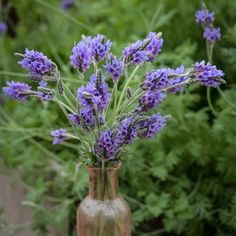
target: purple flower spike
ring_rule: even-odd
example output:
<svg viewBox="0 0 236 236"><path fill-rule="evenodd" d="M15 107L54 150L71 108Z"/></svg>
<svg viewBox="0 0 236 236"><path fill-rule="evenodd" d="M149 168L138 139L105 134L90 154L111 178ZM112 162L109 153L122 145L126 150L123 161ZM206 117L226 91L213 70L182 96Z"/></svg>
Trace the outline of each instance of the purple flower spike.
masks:
<svg viewBox="0 0 236 236"><path fill-rule="evenodd" d="M110 40L106 40L106 37L104 35L100 34L99 34L94 38L92 39L91 44L92 48L92 52L94 57L97 62L104 60L105 58L108 54L110 50L110 48L112 44Z"/></svg>
<svg viewBox="0 0 236 236"><path fill-rule="evenodd" d="M99 137L98 142L95 148L95 154L101 158L104 159L110 160L115 158L115 150L112 139L112 135L110 130L105 130L105 131L100 133Z"/></svg>
<svg viewBox="0 0 236 236"><path fill-rule="evenodd" d="M170 81L168 78L168 74L169 76L170 69L162 68L164 69L159 69L155 71L148 72L145 76L145 80L143 85L143 89L146 90L151 90L153 91L160 90L168 86L170 86Z"/></svg>
<svg viewBox="0 0 236 236"><path fill-rule="evenodd" d="M22 101L26 100L32 93L31 86L27 85L29 84L19 82L11 81L12 82L7 82L8 87L3 87L3 91L5 95L12 97L14 99Z"/></svg>
<svg viewBox="0 0 236 236"><path fill-rule="evenodd" d="M213 44L217 41L220 40L221 36L220 28L212 28L206 27L204 31L203 37L210 43Z"/></svg>
<svg viewBox="0 0 236 236"><path fill-rule="evenodd" d="M214 19L214 14L216 13L212 12L208 12L210 11L207 9L203 9L196 11L195 15L196 19L196 21L198 24L202 24L205 25L205 26L210 24L213 23Z"/></svg>
<svg viewBox="0 0 236 236"><path fill-rule="evenodd" d="M74 0L62 0L61 3L62 7L65 11L68 10L73 7L74 3Z"/></svg>
<svg viewBox="0 0 236 236"><path fill-rule="evenodd" d="M189 79L188 76L178 76L185 73L185 69L183 65L181 65L181 66L175 69L170 69L169 73L169 76L173 77L170 80L170 85L173 86L177 84L181 83ZM183 90L184 85L180 85L180 86L175 87L168 90L168 92L175 93L179 92Z"/></svg>
<svg viewBox="0 0 236 236"><path fill-rule="evenodd" d="M52 61L49 59L43 53L32 50L25 49L25 53L22 60L18 62L23 68L25 68L34 79L40 82L43 78L43 76L47 75L51 75L53 73L54 67Z"/></svg>
<svg viewBox="0 0 236 236"><path fill-rule="evenodd" d="M153 32L150 32L147 38L146 39L146 40L150 40L150 42L147 46L147 48L146 48L149 53L148 52L148 57L151 62L154 60L154 59L159 53L160 52L163 45L163 38L157 34Z"/></svg>
<svg viewBox="0 0 236 236"><path fill-rule="evenodd" d="M222 80L221 76L222 77L224 76L224 72L221 70L219 70L215 67L217 66L212 65L209 63L206 64L205 61L201 61L200 63L198 62L194 64L194 69L193 73L194 73L197 80L199 80L201 85L212 87L216 87L220 85Z"/></svg>
<svg viewBox="0 0 236 236"><path fill-rule="evenodd" d="M116 83L119 81L119 80L122 74L124 69L124 65L122 61L117 59L116 58L116 57L111 54L110 54L107 59L105 67L106 73L111 77L115 84Z"/></svg>
<svg viewBox="0 0 236 236"><path fill-rule="evenodd" d="M37 97L41 99L41 101L49 101L53 99L53 94L50 92L39 92L37 95Z"/></svg>
<svg viewBox="0 0 236 236"><path fill-rule="evenodd" d="M123 145L127 143L130 143L134 140L130 140L131 138L129 134L131 132L131 128L130 126L132 122L132 118L128 118L124 120L120 126L118 132L116 134L114 141L114 143L117 149L121 147Z"/></svg>
<svg viewBox="0 0 236 236"><path fill-rule="evenodd" d="M163 45L163 37L162 39L160 32L159 34L153 33L155 32L150 32L148 36L142 41L138 41L125 48L123 52L123 56L125 64L127 64L131 62L134 64L138 65L143 63L147 61L151 61L151 63L161 50L161 48Z"/></svg>
<svg viewBox="0 0 236 236"><path fill-rule="evenodd" d="M127 65L130 61L131 62L137 65L141 64L148 60L148 52L146 51L142 48L143 44L143 42L139 40L139 41L136 42L132 44L124 49L123 54L124 61Z"/></svg>
<svg viewBox="0 0 236 236"><path fill-rule="evenodd" d="M80 117L76 114L68 114L69 117L71 121L74 125L79 126L80 124Z"/></svg>
<svg viewBox="0 0 236 236"><path fill-rule="evenodd" d="M0 34L2 34L6 32L8 28L7 24L4 22L0 22Z"/></svg>
<svg viewBox="0 0 236 236"><path fill-rule="evenodd" d="M88 129L93 128L95 123L95 117L94 117L92 109L88 108L89 107L84 107L79 110L79 116L81 120L82 121L85 128Z"/></svg>
<svg viewBox="0 0 236 236"><path fill-rule="evenodd" d="M139 128L139 136L143 138L151 138L155 136L161 129L165 127L166 123L166 118L161 115L159 114L161 113L157 113L157 114L152 115L149 120L147 120L143 121L138 124Z"/></svg>
<svg viewBox="0 0 236 236"><path fill-rule="evenodd" d="M82 87L78 88L77 95L78 99L82 105L89 107L92 109L95 107L99 112L103 111L107 106L111 97L111 93L110 95L108 88L108 84L105 81L105 79L99 72L98 75L93 74L90 78L90 79L89 83L85 86L80 86Z"/></svg>
<svg viewBox="0 0 236 236"><path fill-rule="evenodd" d="M139 106L141 109L141 111L147 111L155 107L156 107L165 99L166 95L166 94L163 93L158 91L156 92L151 91L147 91L139 100Z"/></svg>
<svg viewBox="0 0 236 236"><path fill-rule="evenodd" d="M70 62L74 69L78 69L81 73L84 73L90 66L92 62L92 50L90 46L90 42L89 37L86 41L86 39L81 41L73 47L72 51L72 55L70 57Z"/></svg>
<svg viewBox="0 0 236 236"><path fill-rule="evenodd" d="M53 143L54 145L62 143L67 137L66 129L61 128L61 129L51 131L51 136L55 137L54 138Z"/></svg>

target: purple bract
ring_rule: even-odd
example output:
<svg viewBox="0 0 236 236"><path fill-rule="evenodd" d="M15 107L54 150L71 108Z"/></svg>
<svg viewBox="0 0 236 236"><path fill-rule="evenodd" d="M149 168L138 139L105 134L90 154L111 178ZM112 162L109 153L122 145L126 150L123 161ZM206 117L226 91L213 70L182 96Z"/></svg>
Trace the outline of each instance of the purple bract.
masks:
<svg viewBox="0 0 236 236"><path fill-rule="evenodd" d="M196 11L195 15L196 19L196 22L199 24L208 25L212 23L213 23L214 19L214 14L216 13L212 12L208 12L210 11L207 9L203 9Z"/></svg>
<svg viewBox="0 0 236 236"><path fill-rule="evenodd" d="M147 111L155 107L157 107L165 98L166 96L167 95L159 91L147 91L139 100L139 107L140 107L139 111Z"/></svg>
<svg viewBox="0 0 236 236"><path fill-rule="evenodd" d="M106 72L112 79L114 83L117 83L123 73L124 67L124 65L122 61L118 59L116 59L116 57L111 54L107 57L105 68Z"/></svg>
<svg viewBox="0 0 236 236"><path fill-rule="evenodd" d="M112 44L110 40L106 40L106 37L104 35L100 34L99 34L91 40L91 44L93 57L94 57L97 62L104 60L105 58L108 54L110 50L111 44Z"/></svg>
<svg viewBox="0 0 236 236"><path fill-rule="evenodd" d="M70 62L74 69L78 69L81 73L84 73L90 66L92 62L92 50L90 44L90 40L88 39L84 39L75 45L72 50L72 54L70 57Z"/></svg>
<svg viewBox="0 0 236 236"><path fill-rule="evenodd" d="M159 113L153 115L147 120L143 121L138 124L139 131L138 133L139 137L144 138L151 138L155 136L161 129L165 127L166 123L166 118L164 117Z"/></svg>
<svg viewBox="0 0 236 236"><path fill-rule="evenodd" d="M108 88L108 84L105 82L105 78L99 73L98 75L92 74L94 75L91 75L89 83L85 86L80 86L82 87L78 88L77 95L79 102L84 106L95 108L99 111L103 111L107 106L111 97L111 95Z"/></svg>
<svg viewBox="0 0 236 236"><path fill-rule="evenodd" d="M79 126L81 121L80 117L76 114L68 114L68 116L73 124L77 126Z"/></svg>
<svg viewBox="0 0 236 236"><path fill-rule="evenodd" d="M203 36L209 43L213 44L217 41L220 40L221 36L220 28L211 28L207 27L204 29L204 33Z"/></svg>
<svg viewBox="0 0 236 236"><path fill-rule="evenodd" d="M220 80L219 80L223 75L224 77L224 72L221 70L219 70L215 67L217 66L212 65L209 63L205 63L205 61L201 61L194 64L194 72L197 80L199 80L201 85L212 87L216 87L221 84Z"/></svg>
<svg viewBox="0 0 236 236"><path fill-rule="evenodd" d="M25 49L25 53L22 60L18 62L21 66L27 70L32 77L38 81L41 81L45 75L50 75L53 73L54 67L52 61L46 57L43 53L32 50Z"/></svg>
<svg viewBox="0 0 236 236"><path fill-rule="evenodd" d="M53 143L55 146L55 144L59 144L63 142L67 137L66 129L60 128L62 129L59 129L51 131L51 136L55 137L54 138Z"/></svg>

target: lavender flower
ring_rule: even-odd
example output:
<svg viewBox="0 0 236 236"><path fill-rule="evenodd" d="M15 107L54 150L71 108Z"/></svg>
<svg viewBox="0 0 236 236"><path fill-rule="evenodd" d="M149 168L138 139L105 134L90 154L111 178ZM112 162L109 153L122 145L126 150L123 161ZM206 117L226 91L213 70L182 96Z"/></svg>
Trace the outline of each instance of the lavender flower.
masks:
<svg viewBox="0 0 236 236"><path fill-rule="evenodd" d="M153 32L150 32L148 36L147 36L145 40L141 41L140 40L132 44L124 49L123 54L124 61L127 65L130 62L137 65L141 64L147 61L151 61L151 63L154 59L156 55L157 56L160 51L162 46L163 46L163 40L160 34L157 34Z"/></svg>
<svg viewBox="0 0 236 236"><path fill-rule="evenodd" d="M155 56L157 56L161 50L161 49L163 45L163 37L162 39L161 34L157 34L153 32L150 32L147 38L146 39L146 40L150 40L150 43L147 45L146 50L148 51L148 55L149 61L153 62L152 61L154 60Z"/></svg>
<svg viewBox="0 0 236 236"><path fill-rule="evenodd" d="M4 22L0 22L0 34L2 34L6 32L8 28L7 24Z"/></svg>
<svg viewBox="0 0 236 236"><path fill-rule="evenodd" d="M88 39L86 39L81 41L73 47L72 51L72 55L70 57L70 62L74 69L78 69L81 73L84 73L90 66L92 62L92 50L90 44L90 40Z"/></svg>
<svg viewBox="0 0 236 236"><path fill-rule="evenodd" d="M52 61L46 57L43 53L32 50L25 49L25 53L22 60L18 62L21 66L27 70L34 79L40 82L43 78L43 76L48 75L52 75L54 68Z"/></svg>
<svg viewBox="0 0 236 236"><path fill-rule="evenodd" d="M88 107L93 108L95 107L98 111L103 111L107 106L111 97L111 93L110 95L108 88L108 84L105 81L105 79L99 72L98 75L93 74L90 78L90 79L89 83L85 86L81 86L78 90L77 92L77 96L81 104Z"/></svg>
<svg viewBox="0 0 236 236"><path fill-rule="evenodd" d="M62 0L61 3L62 7L64 10L68 10L73 7L74 3L74 0Z"/></svg>
<svg viewBox="0 0 236 236"><path fill-rule="evenodd" d="M148 90L153 91L160 90L166 87L171 85L170 81L168 78L170 71L170 69L164 68L163 69L159 69L155 71L148 72L145 76L145 80L143 86L141 87L145 90Z"/></svg>
<svg viewBox="0 0 236 236"><path fill-rule="evenodd" d="M205 61L201 61L200 63L198 62L195 63L193 73L194 73L197 80L199 80L200 84L206 86L212 87L216 87L220 85L223 80L220 78L224 76L224 72L221 70L219 70L215 67L217 66L212 65L209 63L206 64Z"/></svg>
<svg viewBox="0 0 236 236"><path fill-rule="evenodd" d="M68 114L69 117L71 121L74 125L79 126L81 121L80 117L76 114Z"/></svg>
<svg viewBox="0 0 236 236"><path fill-rule="evenodd" d="M95 148L95 154L102 159L106 158L104 159L110 160L115 158L114 153L115 155L115 150L112 139L112 135L110 130L104 130L106 131L101 132L98 139L98 142Z"/></svg>
<svg viewBox="0 0 236 236"><path fill-rule="evenodd" d="M199 24L208 25L212 23L213 23L214 19L214 14L216 13L212 12L208 12L210 11L207 9L203 9L196 11L195 15L196 19L196 22Z"/></svg>
<svg viewBox="0 0 236 236"><path fill-rule="evenodd" d="M140 112L147 111L157 106L165 99L166 96L167 95L159 91L153 92L155 91L147 91L139 100L139 110Z"/></svg>
<svg viewBox="0 0 236 236"><path fill-rule="evenodd" d="M121 60L117 59L116 58L116 57L111 54L109 54L108 59L107 57L105 68L106 72L112 79L114 83L117 83L121 76L123 72L124 66L123 62Z"/></svg>
<svg viewBox="0 0 236 236"><path fill-rule="evenodd" d="M153 115L147 120L143 121L138 124L139 131L138 132L139 137L144 138L151 138L155 136L161 129L165 127L166 123L166 118L161 115L159 114L161 113L158 113Z"/></svg>
<svg viewBox="0 0 236 236"><path fill-rule="evenodd" d="M136 65L142 64L143 63L148 60L148 52L145 50L143 48L144 45L142 41L138 41L132 44L124 49L123 54L124 61L127 65L130 61L131 62Z"/></svg>
<svg viewBox="0 0 236 236"><path fill-rule="evenodd" d="M51 136L55 137L54 138L53 143L55 146L55 144L59 144L63 142L68 136L67 137L66 129L60 128L62 129L59 129L51 131Z"/></svg>
<svg viewBox="0 0 236 236"><path fill-rule="evenodd" d="M207 27L204 29L204 33L203 36L209 43L213 44L217 41L220 40L221 36L220 28L211 28Z"/></svg>
<svg viewBox="0 0 236 236"><path fill-rule="evenodd" d="M130 134L132 130L131 123L132 125L132 118L128 117L130 118L125 119L121 124L118 131L115 136L114 140L114 144L117 149L121 147L123 145L127 143L131 143L134 139L135 138L134 135L130 135Z"/></svg>
<svg viewBox="0 0 236 236"><path fill-rule="evenodd" d="M111 44L112 44L110 40L106 40L106 37L104 35L100 34L99 34L94 38L92 39L91 44L92 49L92 53L94 57L97 62L102 61L108 54L110 50Z"/></svg>
<svg viewBox="0 0 236 236"><path fill-rule="evenodd" d="M40 101L49 101L53 99L53 94L50 92L38 92L36 96L42 100Z"/></svg>
<svg viewBox="0 0 236 236"><path fill-rule="evenodd" d="M169 77L173 77L170 80L170 86L174 86L178 84L182 83L188 80L190 78L187 76L181 76L185 73L185 69L183 65L181 65L181 66L175 69L170 69L169 72ZM179 92L179 91L183 90L184 85L181 85L174 87L170 89L168 89L168 92L175 93Z"/></svg>
<svg viewBox="0 0 236 236"><path fill-rule="evenodd" d="M84 107L79 110L79 116L82 123L85 128L89 130L90 129L94 127L95 122L95 118L93 112L93 110L89 107Z"/></svg>
<svg viewBox="0 0 236 236"><path fill-rule="evenodd" d="M31 86L28 85L28 84L20 82L10 81L12 82L7 82L8 87L3 87L3 91L5 95L12 97L12 98L17 100L22 101L26 100L31 94L32 96Z"/></svg>

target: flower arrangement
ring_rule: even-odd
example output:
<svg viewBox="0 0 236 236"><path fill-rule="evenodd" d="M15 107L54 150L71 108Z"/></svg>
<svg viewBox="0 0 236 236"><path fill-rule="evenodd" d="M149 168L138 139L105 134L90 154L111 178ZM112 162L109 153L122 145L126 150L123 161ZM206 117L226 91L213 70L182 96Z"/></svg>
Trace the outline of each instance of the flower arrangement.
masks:
<svg viewBox="0 0 236 236"><path fill-rule="evenodd" d="M123 51L121 56L117 57L111 53L112 42L100 33L96 37L82 36L81 41L74 45L70 59L70 64L78 72L78 76L83 85L78 88L76 94L63 82L57 65L41 52L26 49L24 54L15 53L20 59L19 64L28 71L28 79L34 81L36 89L26 83L11 81L3 88L3 92L14 99L24 101L34 97L44 102L52 101L58 104L68 119L70 127L50 131L53 138L53 144L59 144L66 140L74 139L81 143L79 158L81 162L88 166L101 167L111 166L119 160L126 145L133 143L137 139L151 139L164 128L170 116L152 112L154 108L157 108L169 93L176 93L183 90L185 86L197 82L204 86L216 87L225 82L222 78L225 74L213 65L204 61L197 62L190 68L186 68L182 65L177 68L162 68L149 71L141 77L139 86L134 92L129 86L137 71L144 63L153 63L160 52L163 45L162 33L151 32L143 39L128 45ZM203 36L213 43L219 38L219 30L208 27L214 18L214 14L210 13L205 9L196 13L197 21L207 27ZM127 76L129 70L133 71Z"/></svg>

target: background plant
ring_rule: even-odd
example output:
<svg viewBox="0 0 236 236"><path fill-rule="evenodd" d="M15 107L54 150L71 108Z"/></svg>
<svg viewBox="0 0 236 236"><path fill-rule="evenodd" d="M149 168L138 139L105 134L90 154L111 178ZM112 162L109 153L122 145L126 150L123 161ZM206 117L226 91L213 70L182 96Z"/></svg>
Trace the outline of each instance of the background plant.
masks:
<svg viewBox="0 0 236 236"><path fill-rule="evenodd" d="M173 118L166 129L159 138L148 142L140 142L133 145L122 168L121 175L121 189L132 208L133 213L134 235L187 235L191 236L208 235L235 235L236 230L235 155L235 110L224 101L217 91L212 91L211 98L218 115L214 117L207 104L205 88L193 86L181 95L171 95L163 106L163 113L172 114ZM4 7L4 19L9 25L8 35L1 37L1 67L2 87L8 79L23 79L24 71L20 71L12 52L20 51L27 46L39 50L43 48L45 53L58 63L62 70L62 75L71 85L80 84L75 75L69 70L67 57L73 44L73 40L83 34L102 32L117 43L115 48L120 51L128 42L137 40L151 31L163 31L165 44L156 64L157 67L164 65L174 67L182 63L189 67L195 59L206 58L205 45L202 39L202 30L195 24L194 13L200 6L199 1L172 0L160 1L153 6L153 1L134 0L130 1L78 1L75 7L66 12L61 10L59 1L12 1ZM59 110L49 105L41 105L33 101L21 109L16 103L1 97L1 140L1 158L9 173L18 168L29 191L24 203L32 207L33 217L32 225L36 235L47 235L48 226L57 227L63 235L73 235L75 209L78 203L87 193L87 176L85 169L75 170L77 158L66 142L64 148L51 147L51 141L41 137L49 135L40 131L49 129L54 125L62 126L65 121L60 115ZM223 1L207 1L208 8L216 13L216 24L222 28L222 40L216 45L214 53L214 63L226 73L227 84L223 89L223 94L232 101L236 100L235 85L236 66L235 45L236 34L235 17L236 4L233 0ZM14 7L18 20L9 15L9 6ZM52 206L49 210L43 207L45 202L50 202ZM132 87L139 83L135 77Z"/></svg>

